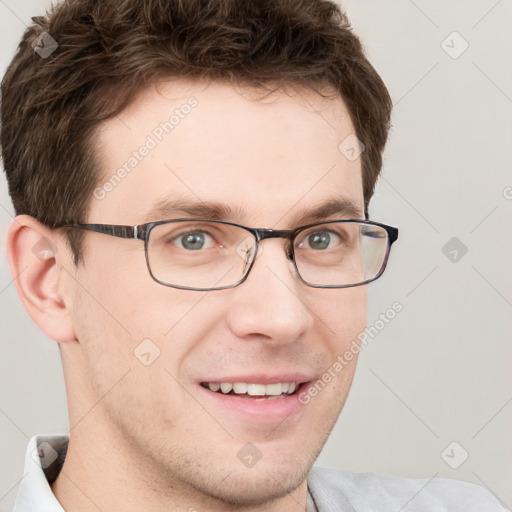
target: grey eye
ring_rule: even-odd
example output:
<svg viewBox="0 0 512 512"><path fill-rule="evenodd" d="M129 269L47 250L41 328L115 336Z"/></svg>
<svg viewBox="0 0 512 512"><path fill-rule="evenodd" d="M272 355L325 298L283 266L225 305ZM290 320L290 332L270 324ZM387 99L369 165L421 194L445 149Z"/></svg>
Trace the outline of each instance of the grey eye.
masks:
<svg viewBox="0 0 512 512"><path fill-rule="evenodd" d="M207 233L203 231L194 231L181 234L174 239L175 244L184 249L193 251L211 247L213 240L211 236Z"/></svg>
<svg viewBox="0 0 512 512"><path fill-rule="evenodd" d="M342 240L340 235L330 230L322 230L308 233L299 245L300 248L317 250L321 251L332 247L335 243L339 244Z"/></svg>
<svg viewBox="0 0 512 512"><path fill-rule="evenodd" d="M307 238L309 246L314 249L326 249L329 245L331 237L328 233L324 232L315 233L308 236Z"/></svg>

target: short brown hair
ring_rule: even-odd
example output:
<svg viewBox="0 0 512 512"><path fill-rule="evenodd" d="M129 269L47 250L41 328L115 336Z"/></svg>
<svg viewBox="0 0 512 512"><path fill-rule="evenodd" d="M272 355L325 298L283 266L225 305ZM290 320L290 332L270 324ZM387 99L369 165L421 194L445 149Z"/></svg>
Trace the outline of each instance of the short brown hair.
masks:
<svg viewBox="0 0 512 512"><path fill-rule="evenodd" d="M265 84L293 83L313 88L317 85L333 87L346 103L358 138L366 147L361 156L365 205L370 201L382 163L382 155L389 131L391 100L383 82L365 56L360 41L352 31L348 19L335 3L325 0L64 0L43 17L32 17L33 24L27 28L2 82L1 135L2 155L10 192L16 214L29 214L51 228L63 223L85 222L94 188L101 177L94 152L94 133L101 122L114 116L126 107L140 89L163 77L221 80L262 88ZM46 31L59 45L46 59L33 49L34 42ZM82 233L72 232L68 234L76 265L82 260Z"/></svg>

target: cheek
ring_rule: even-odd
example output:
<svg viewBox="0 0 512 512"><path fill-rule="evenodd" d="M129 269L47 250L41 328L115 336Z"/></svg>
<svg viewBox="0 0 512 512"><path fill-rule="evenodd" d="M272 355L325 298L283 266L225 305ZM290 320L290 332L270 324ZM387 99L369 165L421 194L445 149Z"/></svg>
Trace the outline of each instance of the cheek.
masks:
<svg viewBox="0 0 512 512"><path fill-rule="evenodd" d="M351 343L365 329L367 320L367 290L365 286L358 287L332 290L322 290L325 294L320 300L316 301L315 312L319 316L319 321L324 323L325 327L330 334L331 340L331 348L338 352Z"/></svg>
<svg viewBox="0 0 512 512"><path fill-rule="evenodd" d="M363 286L336 290L336 296L328 298L323 305L326 314L322 318L330 330L328 350L328 362L320 379L329 390L324 394L325 403L335 411L332 421L334 422L345 402L355 373L359 352L359 344L358 335L365 330L367 319L367 288Z"/></svg>
<svg viewBox="0 0 512 512"><path fill-rule="evenodd" d="M182 334L188 331L190 340L190 326L185 323L184 311L191 310L181 303L173 313L167 306L173 302L159 297L151 299L151 294L134 295L132 287L110 288L106 284L100 288L94 287L89 280L87 293L83 289L77 294L74 306L75 321L80 344L81 386L92 389L91 405L101 399L102 408L120 429L133 431L143 429L148 417L173 425L178 411L184 408L181 387L175 382L182 379L182 364L191 348L185 345L186 339Z"/></svg>
<svg viewBox="0 0 512 512"><path fill-rule="evenodd" d="M80 278L73 304L74 323L84 356L90 369L97 377L107 379L106 386L128 370L143 368L145 364L166 367L177 376L183 363L218 320L222 308L207 307L207 301L202 300L207 292L189 292L160 285L152 280L145 266L138 272L129 272L125 269L119 269L114 273L104 274L92 273ZM95 262L96 268L108 268Z"/></svg>
<svg viewBox="0 0 512 512"><path fill-rule="evenodd" d="M79 350L75 357L80 358L77 362L81 367L83 386L90 385L97 397L101 397L114 387L121 377L129 371L132 364L132 340L129 330L130 326L125 324L124 319L119 317L118 312L107 295L108 285L100 290L92 286L90 281L86 283L82 281L80 290L75 296L73 307L73 319L79 345Z"/></svg>

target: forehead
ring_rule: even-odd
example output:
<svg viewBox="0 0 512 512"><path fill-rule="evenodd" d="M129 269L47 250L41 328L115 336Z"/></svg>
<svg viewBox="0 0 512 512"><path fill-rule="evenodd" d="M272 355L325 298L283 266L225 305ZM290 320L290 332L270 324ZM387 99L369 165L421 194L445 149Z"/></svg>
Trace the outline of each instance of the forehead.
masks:
<svg viewBox="0 0 512 512"><path fill-rule="evenodd" d="M179 201L225 205L235 221L279 228L305 211L329 200L337 200L350 204L363 215L363 199L360 158L350 161L338 148L341 142L355 132L344 102L338 97L324 98L314 91L296 86L276 91L264 98L253 89L236 87L216 82L207 84L180 80L162 82L141 92L131 105L116 117L103 124L98 131L96 145L101 175L92 201L88 221L93 222L134 224L171 217L172 213L164 204Z"/></svg>

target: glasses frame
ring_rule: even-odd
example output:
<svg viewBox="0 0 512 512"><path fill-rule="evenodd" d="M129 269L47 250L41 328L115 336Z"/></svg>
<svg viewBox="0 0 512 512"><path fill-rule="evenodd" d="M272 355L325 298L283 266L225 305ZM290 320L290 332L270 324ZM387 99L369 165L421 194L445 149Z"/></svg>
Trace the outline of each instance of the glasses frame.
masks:
<svg viewBox="0 0 512 512"><path fill-rule="evenodd" d="M178 219L161 220L133 226L125 225L99 224L63 224L55 227L90 231L126 239L136 239L144 241L145 256L147 268L153 280L162 285L179 289L202 291L210 291L234 288L244 282L247 278L257 258L260 241L271 238L284 238L289 242L286 248L286 256L293 264L301 282L310 287L317 288L347 288L364 285L376 280L382 275L386 268L392 244L398 239L398 228L374 221L359 219L325 220L302 226L292 230L278 230L262 228L252 228L224 220L201 218L182 218ZM153 274L149 260L148 247L149 236L153 228L163 224L183 222L193 221L217 223L233 226L244 229L254 237L256 242L254 255L244 275L239 281L232 285L215 288L201 288L182 286L167 283L159 279ZM303 279L295 261L294 242L296 237L303 231L315 226L333 223L355 223L381 227L388 233L388 240L385 257L378 274L374 277L358 283L345 285L320 285L312 284Z"/></svg>

